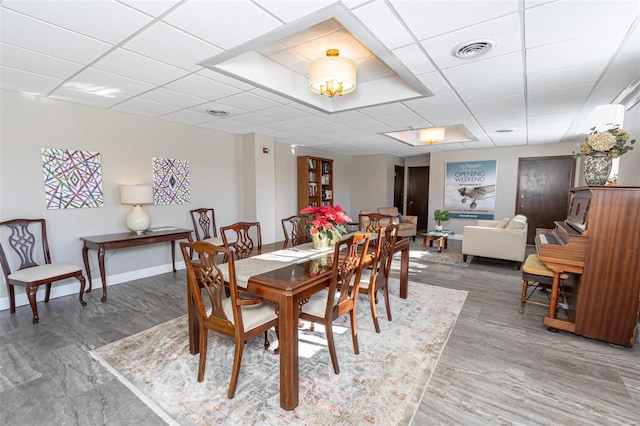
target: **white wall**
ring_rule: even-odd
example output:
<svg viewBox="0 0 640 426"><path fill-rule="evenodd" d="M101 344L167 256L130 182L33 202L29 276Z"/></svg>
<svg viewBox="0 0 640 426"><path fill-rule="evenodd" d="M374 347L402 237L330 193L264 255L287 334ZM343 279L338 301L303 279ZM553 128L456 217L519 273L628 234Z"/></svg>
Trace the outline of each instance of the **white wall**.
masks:
<svg viewBox="0 0 640 426"><path fill-rule="evenodd" d="M191 184L191 205L150 205L144 207L151 218L151 226L170 225L192 229L189 210L201 207L215 207L218 226L231 223L240 217L240 141L236 135L149 118L1 90L0 95L2 119L0 134L0 219L23 218L46 218L53 261L82 265L80 236L84 236L127 231L124 221L131 208L120 204L119 187L124 184L152 184L152 157L172 158L189 161ZM99 152L101 157L104 203L103 208L46 210L41 155L41 148L61 148ZM171 259L169 243L150 246L108 251L106 257L108 283L131 279L133 273L152 275L170 270ZM95 251L89 251L94 287L100 285ZM0 309L8 308L5 283L0 286ZM55 285L52 294L55 298L60 289ZM73 280L73 292L77 291L77 281ZM22 289L17 289L21 297L25 295Z"/></svg>

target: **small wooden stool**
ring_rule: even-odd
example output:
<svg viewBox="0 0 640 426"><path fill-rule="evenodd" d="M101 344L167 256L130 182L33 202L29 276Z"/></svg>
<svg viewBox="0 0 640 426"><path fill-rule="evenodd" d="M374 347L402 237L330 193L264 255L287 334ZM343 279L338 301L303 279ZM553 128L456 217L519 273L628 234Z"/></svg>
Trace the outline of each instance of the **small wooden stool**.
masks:
<svg viewBox="0 0 640 426"><path fill-rule="evenodd" d="M549 304L529 300L536 289L543 289L550 290L553 283L553 271L548 268L539 258L537 254L533 254L528 256L522 268L522 275L523 279L520 314L523 314L526 303L549 307ZM568 277L567 272L560 275L561 285Z"/></svg>

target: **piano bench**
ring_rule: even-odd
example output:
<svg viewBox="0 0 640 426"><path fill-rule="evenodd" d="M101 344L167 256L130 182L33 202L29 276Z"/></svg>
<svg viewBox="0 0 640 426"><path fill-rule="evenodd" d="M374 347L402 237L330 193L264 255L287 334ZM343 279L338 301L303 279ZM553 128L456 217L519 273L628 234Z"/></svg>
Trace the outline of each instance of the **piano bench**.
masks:
<svg viewBox="0 0 640 426"><path fill-rule="evenodd" d="M519 312L523 315L525 304L528 303L548 307L550 304L529 300L537 289L544 290L550 290L553 283L553 271L548 268L539 258L537 254L530 254L527 258L522 268L522 276L523 280L522 289L521 304ZM568 278L568 274L562 273L560 277L562 285L564 280Z"/></svg>

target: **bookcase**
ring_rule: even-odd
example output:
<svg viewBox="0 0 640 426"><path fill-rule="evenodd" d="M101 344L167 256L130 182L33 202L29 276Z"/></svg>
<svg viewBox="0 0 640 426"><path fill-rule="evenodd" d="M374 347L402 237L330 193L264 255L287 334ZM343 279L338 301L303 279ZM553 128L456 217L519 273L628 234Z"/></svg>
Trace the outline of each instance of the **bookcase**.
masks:
<svg viewBox="0 0 640 426"><path fill-rule="evenodd" d="M323 158L308 156L298 156L298 211L310 206L333 205L333 160Z"/></svg>

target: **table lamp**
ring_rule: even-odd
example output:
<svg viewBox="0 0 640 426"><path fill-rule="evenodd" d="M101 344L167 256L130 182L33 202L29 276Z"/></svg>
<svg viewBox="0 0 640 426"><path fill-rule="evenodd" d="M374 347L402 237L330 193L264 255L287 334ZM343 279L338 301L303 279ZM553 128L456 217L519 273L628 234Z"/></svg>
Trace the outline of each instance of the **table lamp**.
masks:
<svg viewBox="0 0 640 426"><path fill-rule="evenodd" d="M131 186L121 186L120 191L122 204L134 205L133 209L126 218L126 227L137 234L142 234L150 227L150 219L148 215L142 208L142 204L153 204L153 191L152 187L143 185L133 185Z"/></svg>

